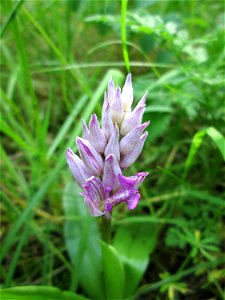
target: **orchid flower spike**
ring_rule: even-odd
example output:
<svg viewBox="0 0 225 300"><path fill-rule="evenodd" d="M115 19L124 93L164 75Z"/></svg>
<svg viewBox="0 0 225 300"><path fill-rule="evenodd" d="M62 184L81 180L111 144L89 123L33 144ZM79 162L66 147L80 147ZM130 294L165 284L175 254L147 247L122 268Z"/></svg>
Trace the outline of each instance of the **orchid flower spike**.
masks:
<svg viewBox="0 0 225 300"><path fill-rule="evenodd" d="M71 171L77 183L83 190L84 203L89 209L91 215L96 217L104 215L110 216L114 207L123 202L125 202L129 210L136 208L140 199L140 195L138 188L147 176L149 172L140 172L133 176L127 177L123 176L123 170L129 167L136 161L142 150L148 134L145 130L151 122L142 123L142 119L146 105L146 92L132 112L133 94L132 77L129 73L121 92L120 86L115 86L112 79L109 80L108 89L104 96L104 101L102 109L102 127L100 127L97 116L92 114L88 127L82 119L83 137L77 137L76 141L80 156L79 158L69 147L66 154L66 158Z"/></svg>

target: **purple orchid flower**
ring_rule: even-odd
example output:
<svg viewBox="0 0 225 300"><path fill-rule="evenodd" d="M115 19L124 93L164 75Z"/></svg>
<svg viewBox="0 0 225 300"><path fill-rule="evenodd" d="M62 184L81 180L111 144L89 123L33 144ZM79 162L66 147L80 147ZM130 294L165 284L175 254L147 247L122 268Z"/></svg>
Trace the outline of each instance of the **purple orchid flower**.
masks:
<svg viewBox="0 0 225 300"><path fill-rule="evenodd" d="M89 209L91 215L96 217L104 215L107 216L111 215L113 207L123 202L125 202L129 210L136 208L140 199L139 187L149 173L143 172L138 173L134 176L127 177L123 176L123 170L127 168L135 162L141 152L148 134L145 130L150 122L146 122L142 124L142 117L145 110L146 94L145 94L132 112L131 109L133 98L133 91L131 74L128 75L121 93L120 87L115 87L113 80L109 80L107 93L105 92L102 114L102 129L100 126L96 115L92 114L89 124L89 128L82 119L83 137L76 140L80 156L80 158L69 149L66 154L67 162L76 181L83 189L82 195L83 195L85 204Z"/></svg>

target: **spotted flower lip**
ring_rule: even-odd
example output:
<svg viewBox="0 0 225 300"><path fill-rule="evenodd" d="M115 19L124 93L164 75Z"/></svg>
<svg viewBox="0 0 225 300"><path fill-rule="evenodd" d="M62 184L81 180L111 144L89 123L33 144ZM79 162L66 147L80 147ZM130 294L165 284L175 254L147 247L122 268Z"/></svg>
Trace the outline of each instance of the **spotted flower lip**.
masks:
<svg viewBox="0 0 225 300"><path fill-rule="evenodd" d="M129 210L135 209L140 199L140 194L138 189L147 176L149 172L140 172L133 176L127 177L123 175L123 170L126 169L136 161L142 150L148 134L146 130L150 123L149 121L142 123L143 116L146 106L147 93L145 93L132 112L133 96L132 77L129 73L122 89L114 84L112 77L108 83L108 90L104 94L104 100L102 110L102 126L100 126L97 116L92 114L88 125L82 119L82 137L77 137L76 141L80 157L73 153L73 151L69 148L66 153L66 158L71 171L78 185L82 187L83 191L84 203L88 208L91 215L96 217L104 215L111 215L113 208L121 203L126 203Z"/></svg>
<svg viewBox="0 0 225 300"><path fill-rule="evenodd" d="M96 216L101 216L105 214L111 213L112 209L119 204L123 202L127 204L128 209L132 210L136 208L140 199L140 194L138 190L137 190L140 185L149 173L145 172L142 172L135 175L136 176L126 177L119 173L118 177L120 182L120 186L116 193L115 192L112 196L108 196L109 189L103 185L100 179L94 176L90 177L84 185L82 186L84 191L82 194L85 200L85 203L89 209L91 215Z"/></svg>

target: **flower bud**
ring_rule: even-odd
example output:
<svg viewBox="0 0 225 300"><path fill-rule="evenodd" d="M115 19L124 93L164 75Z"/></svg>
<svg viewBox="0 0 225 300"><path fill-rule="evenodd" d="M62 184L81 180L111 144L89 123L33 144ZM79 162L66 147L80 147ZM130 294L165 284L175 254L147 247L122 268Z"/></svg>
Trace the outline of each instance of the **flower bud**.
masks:
<svg viewBox="0 0 225 300"><path fill-rule="evenodd" d="M103 106L102 121L102 130L105 136L107 141L109 140L113 132L114 128L114 127L110 112L110 105L108 102L105 107L105 109Z"/></svg>
<svg viewBox="0 0 225 300"><path fill-rule="evenodd" d="M136 147L130 152L123 157L120 161L120 165L121 169L125 169L129 167L130 165L134 163L140 154L144 145L144 143L147 137L148 133L147 130L140 138L138 143Z"/></svg>
<svg viewBox="0 0 225 300"><path fill-rule="evenodd" d="M120 123L123 117L122 103L121 100L120 89L118 86L116 89L116 92L114 100L111 104L110 111L111 111L111 115L113 122Z"/></svg>
<svg viewBox="0 0 225 300"><path fill-rule="evenodd" d="M112 79L111 77L108 83L108 100L110 104L114 101L115 97L115 88L114 83Z"/></svg>
<svg viewBox="0 0 225 300"><path fill-rule="evenodd" d="M131 111L131 107L133 102L133 93L132 82L132 78L131 74L128 74L126 80L126 81L122 90L121 96L122 102L123 111L125 112L129 112Z"/></svg>
<svg viewBox="0 0 225 300"><path fill-rule="evenodd" d="M119 139L119 132L117 124L115 124L115 127L113 132L105 149L105 153L104 151L105 157L106 157L111 154L113 154L117 161L121 160L120 159Z"/></svg>
<svg viewBox="0 0 225 300"><path fill-rule="evenodd" d="M94 148L100 153L103 153L105 149L106 143L107 143L106 140L105 136L100 128L97 117L94 113L91 117L89 124L89 139Z"/></svg>
<svg viewBox="0 0 225 300"><path fill-rule="evenodd" d="M144 129L148 126L150 122L149 121L137 126L131 131L126 135L124 136L120 142L120 152L123 156L124 155L128 153L137 146L137 144L139 141Z"/></svg>
<svg viewBox="0 0 225 300"><path fill-rule="evenodd" d="M123 135L125 135L131 131L131 130L142 122L142 117L145 110L146 104L145 104L147 93L145 93L145 94L142 98L138 103L134 110L130 113L126 113L126 114L121 126L120 133Z"/></svg>

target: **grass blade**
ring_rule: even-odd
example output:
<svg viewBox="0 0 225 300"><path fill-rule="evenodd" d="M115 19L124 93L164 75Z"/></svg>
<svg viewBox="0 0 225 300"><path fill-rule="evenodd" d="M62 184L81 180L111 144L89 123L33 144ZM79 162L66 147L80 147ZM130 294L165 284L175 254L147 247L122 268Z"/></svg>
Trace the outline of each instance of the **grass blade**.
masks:
<svg viewBox="0 0 225 300"><path fill-rule="evenodd" d="M21 227L28 219L32 218L34 212L32 211L37 207L38 207L46 194L50 186L55 182L58 177L61 170L66 163L65 155L65 151L62 151L53 170L48 173L47 178L44 179L41 185L39 190L32 196L28 205L24 211L22 212L20 216L16 221L14 225L2 244L1 259L2 260L8 252L11 246L15 243L15 239L18 232ZM123 77L122 73L118 71L114 70L110 70L105 76L93 95L89 105L83 115L83 117L86 121L90 115L93 111L99 100L103 95L105 89L107 85L108 81L111 76L118 79L119 82ZM74 138L81 133L81 125L77 124L74 130L68 143L69 146L74 143Z"/></svg>
<svg viewBox="0 0 225 300"><path fill-rule="evenodd" d="M127 46L126 26L126 14L127 10L128 0L121 0L121 32L122 46L124 61L126 66L127 72L130 72L130 67L129 56Z"/></svg>
<svg viewBox="0 0 225 300"><path fill-rule="evenodd" d="M65 121L63 125L60 129L54 140L49 149L47 155L47 159L49 160L55 151L56 149L64 138L67 132L73 123L75 118L80 112L82 108L83 108L87 101L87 96L82 96L77 102L74 107L72 111Z"/></svg>
<svg viewBox="0 0 225 300"><path fill-rule="evenodd" d="M21 0L17 2L14 9L13 9L5 23L4 23L0 32L0 37L1 39L4 35L11 22L13 21L17 14L20 8L24 1L25 0Z"/></svg>
<svg viewBox="0 0 225 300"><path fill-rule="evenodd" d="M194 159L198 150L202 144L205 136L208 135L212 140L214 142L218 149L221 153L224 160L225 160L225 140L221 133L216 129L214 127L210 127L196 133L192 139L191 147L190 148L187 159L186 158L185 164L183 178L184 180L186 177L188 172L192 165L194 161Z"/></svg>

